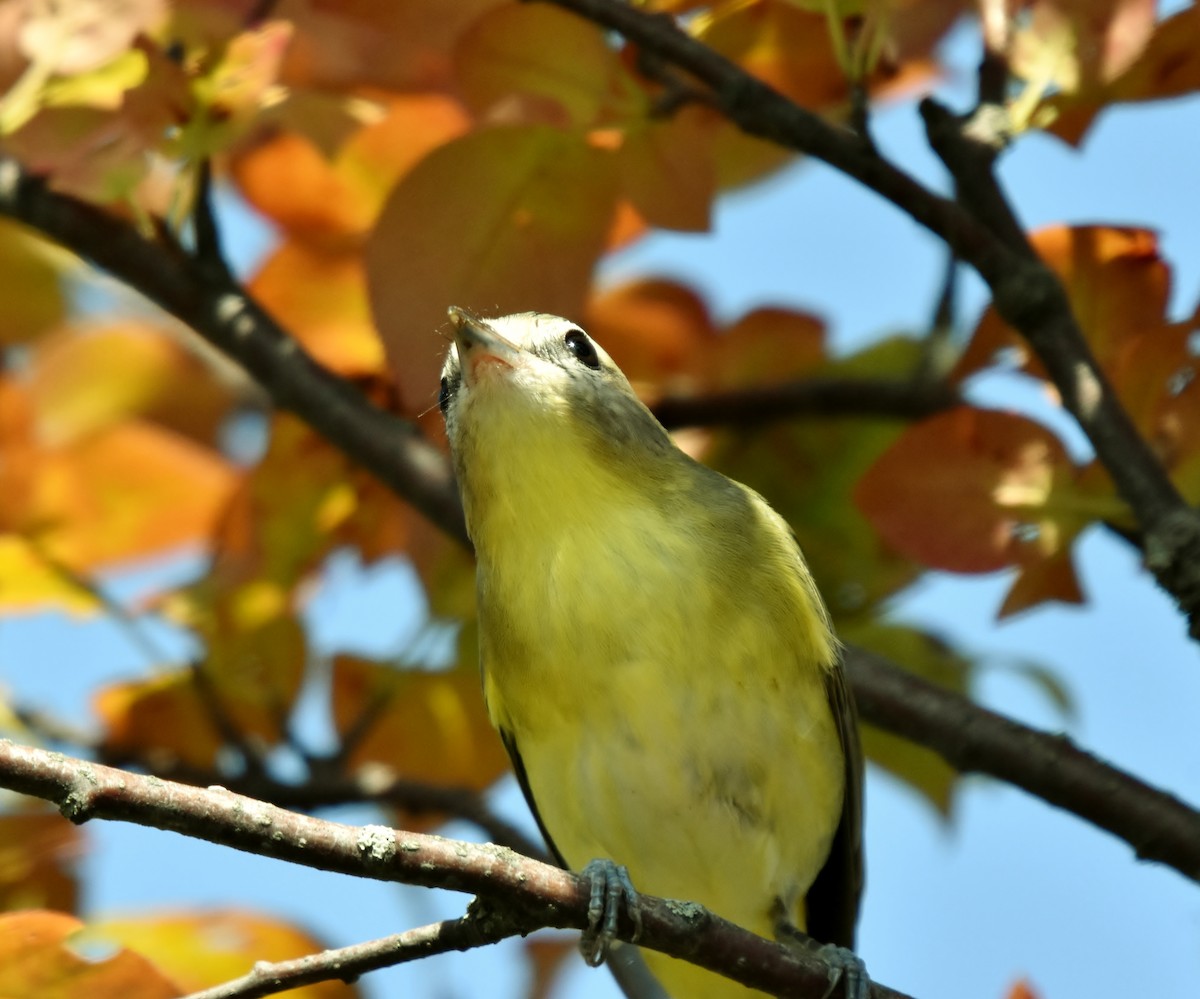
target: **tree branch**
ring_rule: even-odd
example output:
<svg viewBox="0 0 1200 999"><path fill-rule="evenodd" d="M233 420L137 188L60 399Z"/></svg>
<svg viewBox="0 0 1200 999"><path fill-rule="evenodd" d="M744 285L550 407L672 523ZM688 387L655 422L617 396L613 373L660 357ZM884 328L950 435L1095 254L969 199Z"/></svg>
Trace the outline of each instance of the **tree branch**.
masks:
<svg viewBox="0 0 1200 999"><path fill-rule="evenodd" d="M1082 818L1128 842L1139 858L1165 864L1200 883L1200 814L1175 797L1142 782L1076 747L1067 737L1037 731L977 705L966 699L895 668L882 658L859 648L846 649L847 667L860 712L872 724L934 750L958 771L984 773L1005 781Z"/></svg>
<svg viewBox="0 0 1200 999"><path fill-rule="evenodd" d="M581 930L586 926L590 892L586 878L521 856L501 846L475 844L377 826L356 827L299 814L216 787L203 789L136 774L0 739L0 786L57 803L62 815L77 824L96 818L126 821L317 869L378 880L473 893L516 915L527 929L551 927ZM641 896L642 933L637 943L696 964L773 995L818 999L829 989L829 969L820 958L759 937L693 904ZM903 994L874 983L870 991L871 999L907 999ZM625 919L618 936L629 943L631 927Z"/></svg>
<svg viewBox="0 0 1200 999"><path fill-rule="evenodd" d="M959 258L973 266L989 286L999 313L1024 336L1045 365L1068 410L1075 416L1143 529L1147 565L1187 616L1192 637L1200 640L1200 515L1183 499L1117 399L1085 341L1060 282L1046 264L1013 243L1020 229L996 216L979 219L964 205L931 192L862 142L853 132L836 127L801 107L720 54L692 38L669 19L643 11L622 0L542 0L575 12L596 24L615 31L664 60L675 64L712 89L716 103L731 121L747 133L822 160L888 200L948 244ZM966 145L932 132L930 138L960 184L965 181L991 209L1008 208L1003 198L992 198L987 177L977 182L968 167L958 170L954 156Z"/></svg>
<svg viewBox="0 0 1200 999"><path fill-rule="evenodd" d="M293 412L375 474L451 536L465 541L465 526L448 464L441 453L422 437L414 425L368 404L352 386L320 366L235 282L218 269L197 263L175 246L146 240L130 225L83 201L49 190L42 181L27 174L16 160L0 155L0 213L32 227L110 273L177 318L244 367L264 387L276 407Z"/></svg>
<svg viewBox="0 0 1200 999"><path fill-rule="evenodd" d="M698 396L667 396L651 407L658 419L669 429L692 426L718 426L749 425L801 415L827 417L887 417L916 420L963 403L958 390L943 381L814 377L775 386L714 393Z"/></svg>

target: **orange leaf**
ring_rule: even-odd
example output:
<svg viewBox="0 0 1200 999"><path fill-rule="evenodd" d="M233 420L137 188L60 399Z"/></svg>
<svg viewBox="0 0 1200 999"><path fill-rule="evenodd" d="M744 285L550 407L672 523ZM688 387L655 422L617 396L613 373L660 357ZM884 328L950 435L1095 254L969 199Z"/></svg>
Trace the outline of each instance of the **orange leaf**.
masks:
<svg viewBox="0 0 1200 999"><path fill-rule="evenodd" d="M93 709L104 725L104 751L116 756L176 762L199 768L212 768L225 741L216 718L224 718L244 736L256 738L267 745L276 744L282 736L281 723L298 688L303 661L279 648L261 647L248 649L259 654L243 658L218 676L205 665L212 691L201 692L191 669L165 671L147 679L112 684L98 691L93 700ZM280 678L289 671L292 677L292 691L280 690ZM246 638L241 644L243 653L251 642Z"/></svg>
<svg viewBox="0 0 1200 999"><path fill-rule="evenodd" d="M83 852L82 831L55 812L33 811L0 816L0 910L41 909L74 910L77 903L78 886L73 867Z"/></svg>
<svg viewBox="0 0 1200 999"><path fill-rule="evenodd" d="M258 210L285 228L291 236L335 249L355 246L375 221L384 199L396 180L433 149L465 131L468 119L458 103L442 95L411 95L393 98L380 106L379 118L355 131L332 158L327 158L309 138L286 132L235 156L232 173L247 200Z"/></svg>
<svg viewBox="0 0 1200 999"><path fill-rule="evenodd" d="M668 120L650 120L640 127L629 127L619 153L622 189L649 224L663 228L685 231L707 231L710 225L710 214L717 187L714 146L717 123L709 110L694 107L683 109Z"/></svg>
<svg viewBox="0 0 1200 999"><path fill-rule="evenodd" d="M1048 558L1021 565L997 615L998 619L1004 619L1048 600L1077 605L1083 604L1085 600L1069 549L1064 549L1051 554Z"/></svg>
<svg viewBox="0 0 1200 999"><path fill-rule="evenodd" d="M37 343L29 369L29 388L37 413L38 440L51 446L74 441L130 415L144 415L209 445L216 443L217 431L232 407L233 397L228 385L196 355L185 348L179 338L147 324L129 322L121 325L84 329L65 329Z"/></svg>
<svg viewBox="0 0 1200 999"><path fill-rule="evenodd" d="M855 491L855 502L887 542L901 552L932 567L961 572L984 572L1048 557L1061 548L1063 531L1050 509L1050 499L1074 470L1060 442L1050 431L1026 418L1008 413L960 407L911 426L862 477Z"/></svg>
<svg viewBox="0 0 1200 999"><path fill-rule="evenodd" d="M7 999L78 999L81 995L93 999L170 999L184 993L144 958L128 950L122 950L112 957L94 960L72 949L84 924L71 916L54 912L33 910L0 915L0 994Z"/></svg>
<svg viewBox="0 0 1200 999"><path fill-rule="evenodd" d="M327 250L312 242L288 241L279 246L265 261L249 285L249 290L277 321L290 331L320 363L345 376L382 373L384 366L383 347L372 322L361 255L356 251Z"/></svg>
<svg viewBox="0 0 1200 999"><path fill-rule="evenodd" d="M1031 983L1023 979L1015 983L1008 993L1006 999L1039 999L1039 993L1035 991Z"/></svg>
<svg viewBox="0 0 1200 999"><path fill-rule="evenodd" d="M244 197L253 207L292 234L310 240L361 232L369 225L369 212L348 180L338 175L333 166L312 141L298 134L284 132L238 156L233 162L233 175Z"/></svg>
<svg viewBox="0 0 1200 999"><path fill-rule="evenodd" d="M434 331L445 326L447 305L456 304L491 315L532 309L569 316L581 313L594 264L603 250L616 202L615 157L588 145L580 135L542 126L491 129L467 135L438 148L402 179L390 196L368 245L367 268L373 311L406 404L420 410L432 401L443 351Z"/></svg>
<svg viewBox="0 0 1200 999"><path fill-rule="evenodd" d="M220 909L201 913L163 913L145 917L101 920L89 928L89 933L101 939L114 941L153 957L155 963L188 993L212 987L247 973L257 960L274 962L300 958L320 952L326 945L294 925L264 915L229 909ZM357 988L340 982L333 981L314 984L287 991L290 999L352 999L360 994Z"/></svg>
<svg viewBox="0 0 1200 999"><path fill-rule="evenodd" d="M365 720L370 720L367 730L355 744L350 760L352 765L383 764L399 777L434 784L484 790L509 769L507 755L487 716L477 669L473 666L447 671L431 672L401 669L344 655L336 659L333 674L333 714L338 731L344 736Z"/></svg>
<svg viewBox="0 0 1200 999"><path fill-rule="evenodd" d="M696 292L686 286L664 279L640 279L607 290L593 297L587 306L587 329L608 351L634 384L648 383L661 391L677 391L695 387L705 369L704 360L710 344L716 337L715 327L705 304Z"/></svg>
<svg viewBox="0 0 1200 999"><path fill-rule="evenodd" d="M138 420L128 420L42 456L28 518L34 524L45 525L40 538L51 555L78 570L158 554L182 545L207 542L237 478L226 460L172 432Z"/></svg>
<svg viewBox="0 0 1200 999"><path fill-rule="evenodd" d="M1151 330L1162 328L1170 289L1170 270L1158 253L1157 238L1151 230L1123 227L1085 226L1053 226L1037 231L1031 240L1040 257L1061 277L1074 313L1099 363L1108 370L1129 340ZM1000 350L1014 349L1022 360L1021 368L1040 377L1045 377L1043 366L1031 357L1023 340L990 306L982 317L967 348L954 370L954 377L961 379L992 363Z"/></svg>

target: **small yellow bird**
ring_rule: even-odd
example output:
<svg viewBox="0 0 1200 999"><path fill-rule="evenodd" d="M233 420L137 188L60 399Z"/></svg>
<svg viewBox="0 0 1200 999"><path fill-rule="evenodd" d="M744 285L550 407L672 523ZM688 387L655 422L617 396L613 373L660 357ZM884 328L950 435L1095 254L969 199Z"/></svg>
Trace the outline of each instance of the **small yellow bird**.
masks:
<svg viewBox="0 0 1200 999"><path fill-rule="evenodd" d="M851 950L861 891L861 757L855 715L827 614L789 526L758 494L693 460L678 448L604 350L567 319L533 313L484 320L452 307L454 338L442 372L440 398L477 565L480 656L487 706L546 839L564 866L660 896L694 901L763 936L786 938L791 927L820 942L852 995L864 995L868 980ZM675 999L722 999L760 994L685 962L647 951L649 967ZM585 940L600 961L606 941L602 928Z"/></svg>

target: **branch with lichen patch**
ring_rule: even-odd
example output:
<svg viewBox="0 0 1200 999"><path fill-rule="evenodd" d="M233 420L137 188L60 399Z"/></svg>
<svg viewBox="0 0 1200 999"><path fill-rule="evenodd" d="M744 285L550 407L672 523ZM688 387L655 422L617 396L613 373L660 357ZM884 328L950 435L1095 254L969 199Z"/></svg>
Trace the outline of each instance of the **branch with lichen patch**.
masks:
<svg viewBox="0 0 1200 999"><path fill-rule="evenodd" d="M95 819L122 820L317 869L392 882L471 893L517 919L524 933L540 927L583 929L587 925L590 891L587 879L490 844L476 844L375 826L356 827L296 813L219 788L200 788L136 774L0 739L0 786L57 803L62 814L76 824ZM693 904L640 896L641 934L637 942L778 996L822 997L829 986L829 968L818 958L757 936ZM903 994L873 983L871 999L905 999ZM629 942L631 927L623 919L619 937Z"/></svg>

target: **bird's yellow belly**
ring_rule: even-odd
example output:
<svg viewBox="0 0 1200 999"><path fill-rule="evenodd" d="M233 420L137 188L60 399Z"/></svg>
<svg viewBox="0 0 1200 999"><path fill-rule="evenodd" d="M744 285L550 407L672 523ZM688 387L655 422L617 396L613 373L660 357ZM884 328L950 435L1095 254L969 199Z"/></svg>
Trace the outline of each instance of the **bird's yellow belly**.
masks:
<svg viewBox="0 0 1200 999"><path fill-rule="evenodd" d="M709 657L667 668L647 659L590 664L587 649L577 648L572 659L534 655L531 668L494 670L487 678L490 704L540 706L535 716L509 713L496 720L514 736L541 819L566 863L578 870L596 857L626 865L636 888L649 894L699 902L724 917L767 937L772 936L772 911L780 900L802 928L802 898L824 861L842 808L843 774L839 745L819 670L785 661L789 653L781 648L778 661L753 673L744 662L722 662L719 642L708 643ZM692 966L647 952L653 969L676 999L748 995L748 990ZM536 683L538 696L506 696L506 681Z"/></svg>

